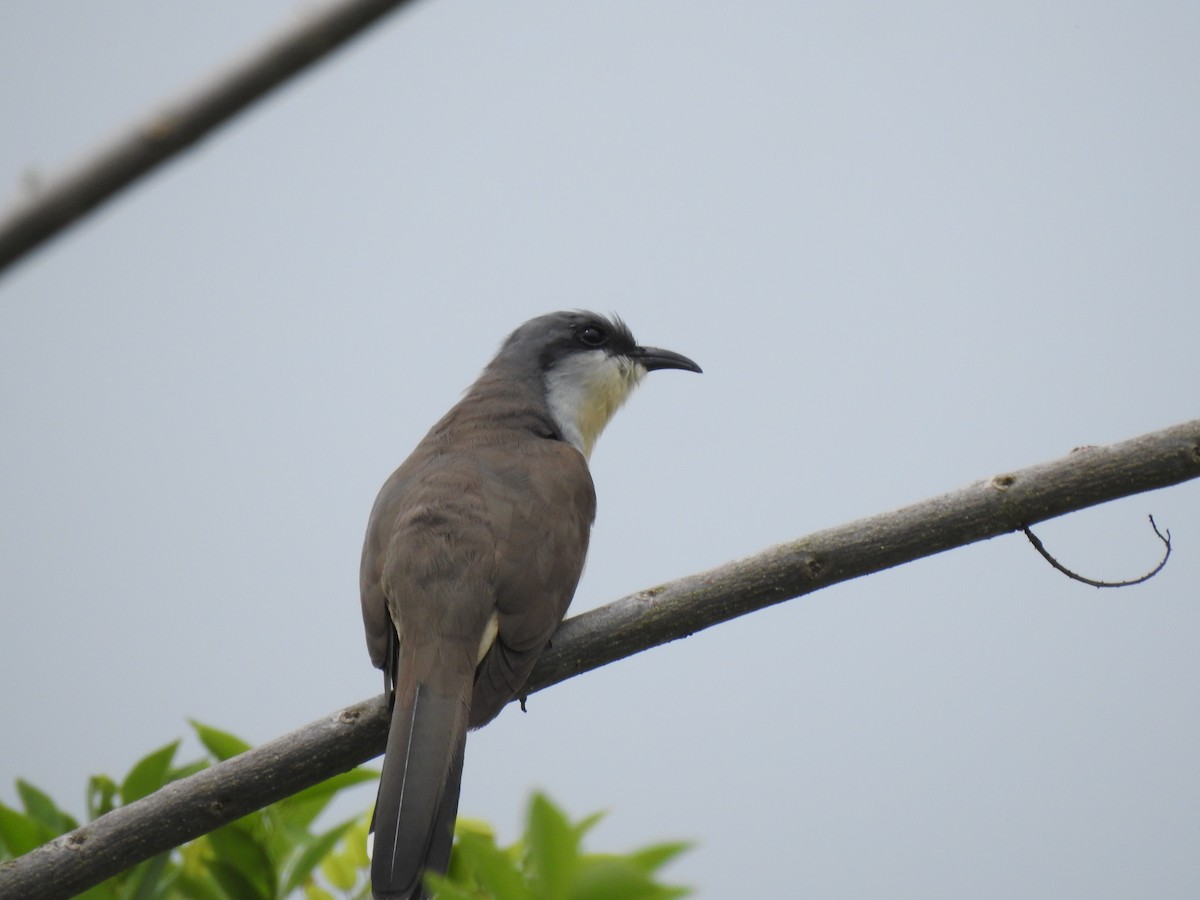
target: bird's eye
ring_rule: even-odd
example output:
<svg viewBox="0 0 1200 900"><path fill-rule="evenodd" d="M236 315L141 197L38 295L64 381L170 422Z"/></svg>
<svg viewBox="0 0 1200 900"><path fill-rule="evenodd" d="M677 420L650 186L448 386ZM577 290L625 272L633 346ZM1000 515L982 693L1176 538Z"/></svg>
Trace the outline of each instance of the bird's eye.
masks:
<svg viewBox="0 0 1200 900"><path fill-rule="evenodd" d="M579 330L577 336L579 341L586 346L591 347L602 347L607 341L607 337L604 331L597 327L593 326L586 326Z"/></svg>

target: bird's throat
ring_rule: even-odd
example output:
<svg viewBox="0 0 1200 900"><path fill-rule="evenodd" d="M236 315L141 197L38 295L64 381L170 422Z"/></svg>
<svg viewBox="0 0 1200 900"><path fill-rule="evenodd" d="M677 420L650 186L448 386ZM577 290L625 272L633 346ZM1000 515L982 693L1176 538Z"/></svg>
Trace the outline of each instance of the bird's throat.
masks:
<svg viewBox="0 0 1200 900"><path fill-rule="evenodd" d="M645 369L630 359L596 351L574 355L556 366L547 375L547 400L550 410L565 438L588 459L601 432L645 374Z"/></svg>

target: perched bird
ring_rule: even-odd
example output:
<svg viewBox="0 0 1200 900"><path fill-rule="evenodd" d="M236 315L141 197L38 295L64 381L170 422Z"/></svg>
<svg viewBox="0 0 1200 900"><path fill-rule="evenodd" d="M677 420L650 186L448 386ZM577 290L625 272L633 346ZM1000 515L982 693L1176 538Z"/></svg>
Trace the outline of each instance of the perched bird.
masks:
<svg viewBox="0 0 1200 900"><path fill-rule="evenodd" d="M595 511L595 493L587 461L600 432L647 371L670 368L701 372L692 360L671 351L638 345L623 322L582 311L553 313L528 321L512 333L459 403L438 422L382 487L369 518L360 571L362 611L370 656L392 694L392 716L374 818L372 884L375 898L419 898L424 870L446 871L458 802L467 729L488 723L520 692L537 659L564 616L581 575Z"/></svg>

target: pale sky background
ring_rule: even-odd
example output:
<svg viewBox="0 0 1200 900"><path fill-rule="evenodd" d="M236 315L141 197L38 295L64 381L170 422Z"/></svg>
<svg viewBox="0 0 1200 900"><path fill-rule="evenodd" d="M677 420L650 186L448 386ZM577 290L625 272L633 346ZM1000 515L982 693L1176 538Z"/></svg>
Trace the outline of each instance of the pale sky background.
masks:
<svg viewBox="0 0 1200 900"><path fill-rule="evenodd" d="M141 754L185 734L191 716L260 743L380 690L361 635L356 579L361 537L376 490L519 322L548 310L581 307L621 313L641 340L692 355L706 374L655 373L605 433L592 460L600 510L575 612L816 530L903 505L991 475L1196 418L1200 307L1200 5L1168 2L845 3L521 2L429 0L377 28L0 279L0 801L16 803L13 779L23 775L80 813L89 774L123 774ZM698 842L668 873L708 898L1194 898L1200 894L1200 486L1193 483L1047 523L1038 531L1062 560L1100 579L1138 576L1159 558L1146 513L1173 531L1176 555L1148 586L1104 593L1063 579L1013 535L821 592L575 679L508 711L469 742L461 810L515 836L531 789L543 788L574 816L610 809L589 846L617 851L665 838ZM0 6L0 178L10 199L31 172L51 173L193 84L306 7L294 0L76 3L8 0ZM369 788L338 809L347 816L370 806Z"/></svg>

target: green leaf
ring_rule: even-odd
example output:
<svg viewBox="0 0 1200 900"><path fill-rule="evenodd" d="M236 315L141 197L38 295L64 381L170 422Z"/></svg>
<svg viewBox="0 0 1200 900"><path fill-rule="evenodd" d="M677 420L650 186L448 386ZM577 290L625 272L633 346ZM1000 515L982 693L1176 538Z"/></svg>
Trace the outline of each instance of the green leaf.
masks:
<svg viewBox="0 0 1200 900"><path fill-rule="evenodd" d="M629 861L641 871L651 874L693 846L691 842L668 842L649 846L633 852L626 857Z"/></svg>
<svg viewBox="0 0 1200 900"><path fill-rule="evenodd" d="M171 855L169 851L144 861L122 875L110 880L111 883L123 882L123 889L119 896L124 900L152 900L164 896L176 873L171 861Z"/></svg>
<svg viewBox="0 0 1200 900"><path fill-rule="evenodd" d="M209 767L210 763L204 759L200 759L191 763L172 769L167 777L167 781L170 782L184 778L203 770Z"/></svg>
<svg viewBox="0 0 1200 900"><path fill-rule="evenodd" d="M314 785L278 802L273 808L277 810L285 827L307 828L325 808L337 793L347 788L379 778L379 772L367 768L359 767L332 777L318 784Z"/></svg>
<svg viewBox="0 0 1200 900"><path fill-rule="evenodd" d="M209 866L210 873L219 886L228 896L232 900L269 900L270 896L260 890L259 886L234 867L219 861L212 861Z"/></svg>
<svg viewBox="0 0 1200 900"><path fill-rule="evenodd" d="M116 878L98 884L77 895L73 895L74 900L123 900L124 896Z"/></svg>
<svg viewBox="0 0 1200 900"><path fill-rule="evenodd" d="M250 745L233 735L206 725L194 720L189 720L198 737L207 750L220 761L224 761L250 749Z"/></svg>
<svg viewBox="0 0 1200 900"><path fill-rule="evenodd" d="M121 785L120 792L122 803L127 805L148 795L159 789L166 781L170 767L179 744L177 740L150 753L134 764Z"/></svg>
<svg viewBox="0 0 1200 900"><path fill-rule="evenodd" d="M17 790L28 815L51 832L51 837L60 835L78 827L78 823L71 817L59 809L51 798L42 791L23 779L17 779L16 784Z"/></svg>
<svg viewBox="0 0 1200 900"><path fill-rule="evenodd" d="M173 898L187 898L187 900L230 900L228 896L211 872L206 870L203 874L196 874L180 873L175 881L175 890L169 895Z"/></svg>
<svg viewBox="0 0 1200 900"><path fill-rule="evenodd" d="M307 879L324 858L330 854L337 843L347 832L357 824L358 819L351 819L315 837L299 852L285 869L287 874L283 879L282 895L287 896Z"/></svg>
<svg viewBox="0 0 1200 900"><path fill-rule="evenodd" d="M115 806L114 801L118 791L118 787L111 777L102 774L92 776L89 780L87 788L87 807L89 820L94 820L112 810Z"/></svg>
<svg viewBox="0 0 1200 900"><path fill-rule="evenodd" d="M366 852L366 842L369 826L369 818L364 814L356 820L344 834L336 851L331 852L319 861L320 870L331 885L344 893L349 892L359 880L359 875L369 867L369 859Z"/></svg>
<svg viewBox="0 0 1200 900"><path fill-rule="evenodd" d="M322 873L332 886L343 891L349 891L357 881L359 869L344 853L336 853L326 856L320 863L320 868Z"/></svg>
<svg viewBox="0 0 1200 900"><path fill-rule="evenodd" d="M605 857L592 857L582 869L564 900L665 900L685 894L686 890L656 884L651 877L633 865L625 857L609 856Z"/></svg>
<svg viewBox="0 0 1200 900"><path fill-rule="evenodd" d="M478 892L462 888L445 877L432 873L426 873L424 880L427 891L436 900L481 900L481 896Z"/></svg>
<svg viewBox="0 0 1200 900"><path fill-rule="evenodd" d="M535 793L530 804L526 834L527 849L532 867L531 876L537 887L537 896L551 900L557 900L566 896L578 863L578 834L564 814L541 793Z"/></svg>
<svg viewBox="0 0 1200 900"><path fill-rule="evenodd" d="M218 865L241 876L237 883L243 881L254 890L254 896L272 897L276 895L277 881L276 868L264 848L239 821L212 831L207 837L215 856L212 864L215 875ZM217 876L223 887L227 884L225 879Z"/></svg>
<svg viewBox="0 0 1200 900"><path fill-rule="evenodd" d="M14 858L32 850L54 837L48 828L26 814L0 803L0 844L7 857Z"/></svg>
<svg viewBox="0 0 1200 900"><path fill-rule="evenodd" d="M480 888L484 889L493 900L529 900L531 894L516 863L508 853L498 847L492 837L462 830L458 836L458 842L455 846L456 863L472 876Z"/></svg>
<svg viewBox="0 0 1200 900"><path fill-rule="evenodd" d="M367 839L370 832L370 817L364 814L359 820L358 824L346 836L342 846L341 855L345 856L354 866L366 869L369 865L370 859L367 853Z"/></svg>
<svg viewBox="0 0 1200 900"><path fill-rule="evenodd" d="M574 826L575 833L580 840L589 831L605 817L607 813L603 810L592 814L586 817Z"/></svg>

